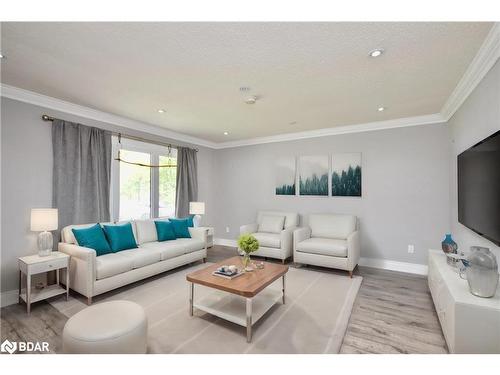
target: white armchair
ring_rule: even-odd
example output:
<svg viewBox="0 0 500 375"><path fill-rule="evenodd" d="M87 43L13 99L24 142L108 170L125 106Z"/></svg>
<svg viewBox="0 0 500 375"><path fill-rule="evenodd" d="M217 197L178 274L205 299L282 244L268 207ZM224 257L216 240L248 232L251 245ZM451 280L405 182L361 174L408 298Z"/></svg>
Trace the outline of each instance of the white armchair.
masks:
<svg viewBox="0 0 500 375"><path fill-rule="evenodd" d="M259 211L257 217L256 223L242 225L240 228L240 235L245 233L254 235L259 242L260 246L258 251L252 254L259 256L280 259L284 263L286 259L292 256L293 244L293 231L297 228L299 221L299 217L297 213L274 211ZM242 252L238 249L240 253Z"/></svg>
<svg viewBox="0 0 500 375"><path fill-rule="evenodd" d="M359 262L360 254L360 242L356 216L348 215L326 214L314 214L309 216L309 225L305 227L299 228L294 231L293 242L294 262L345 270L349 272L350 277L352 277L352 272Z"/></svg>

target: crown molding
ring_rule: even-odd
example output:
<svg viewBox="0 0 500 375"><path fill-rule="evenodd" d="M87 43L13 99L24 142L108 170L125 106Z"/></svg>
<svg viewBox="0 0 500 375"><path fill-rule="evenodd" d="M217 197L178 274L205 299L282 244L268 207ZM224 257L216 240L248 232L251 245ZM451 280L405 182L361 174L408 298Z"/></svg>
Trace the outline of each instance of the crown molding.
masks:
<svg viewBox="0 0 500 375"><path fill-rule="evenodd" d="M146 123L79 105L27 90L8 85L2 84L0 87L0 96L24 102L77 116L111 124L138 131L142 131L151 134L186 143L211 148L216 148L216 144L210 141L195 137L172 131L159 126Z"/></svg>
<svg viewBox="0 0 500 375"><path fill-rule="evenodd" d="M63 112L82 117L111 124L187 143L215 149L222 149L269 143L288 141L335 135L413 126L445 122L440 114L435 114L359 124L319 129L308 131L289 133L271 136L224 142L219 143L175 132L161 127L79 105L13 86L2 84L0 88L0 96Z"/></svg>
<svg viewBox="0 0 500 375"><path fill-rule="evenodd" d="M500 57L500 23L496 22L492 27L489 32L474 58L461 79L442 108L441 113L447 122L460 107Z"/></svg>
<svg viewBox="0 0 500 375"><path fill-rule="evenodd" d="M366 123L351 125L326 128L308 131L282 134L264 137L259 137L242 140L217 143L215 148L222 149L247 146L270 143L290 141L312 138L337 135L364 132L422 125L442 123L446 122L442 115L438 113L428 115L418 116Z"/></svg>

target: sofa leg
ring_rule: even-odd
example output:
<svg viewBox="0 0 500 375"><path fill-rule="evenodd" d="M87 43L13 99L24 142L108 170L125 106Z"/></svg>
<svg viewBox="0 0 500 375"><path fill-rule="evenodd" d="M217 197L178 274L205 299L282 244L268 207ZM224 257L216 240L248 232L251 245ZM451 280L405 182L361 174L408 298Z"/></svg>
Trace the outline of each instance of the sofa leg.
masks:
<svg viewBox="0 0 500 375"><path fill-rule="evenodd" d="M285 262L285 259L282 259L282 263L284 266Z"/></svg>
<svg viewBox="0 0 500 375"><path fill-rule="evenodd" d="M204 263L206 263L206 258L203 258L202 261Z"/></svg>
<svg viewBox="0 0 500 375"><path fill-rule="evenodd" d="M349 275L351 279L353 276L353 271L349 271Z"/></svg>
<svg viewBox="0 0 500 375"><path fill-rule="evenodd" d="M92 297L88 297L87 300L87 305L89 305L89 307L92 303Z"/></svg>

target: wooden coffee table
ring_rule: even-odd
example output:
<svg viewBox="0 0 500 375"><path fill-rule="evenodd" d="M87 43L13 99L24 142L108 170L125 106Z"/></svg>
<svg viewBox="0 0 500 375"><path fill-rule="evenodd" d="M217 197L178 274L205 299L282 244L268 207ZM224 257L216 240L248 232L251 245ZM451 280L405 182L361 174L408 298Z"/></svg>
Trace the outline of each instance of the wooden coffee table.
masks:
<svg viewBox="0 0 500 375"><path fill-rule="evenodd" d="M241 257L236 256L194 272L187 275L187 280L190 284L189 293L189 313L192 317L194 308L198 309L245 327L247 331L247 342L251 342L252 334L252 326L276 303L280 300L285 304L285 276L288 270L287 265L264 262L264 269L255 269L231 280L212 275L212 272L222 265L236 265L239 269L243 269ZM212 293L198 301L194 301L194 284L202 285L216 290ZM275 291L265 287L282 277L282 292Z"/></svg>

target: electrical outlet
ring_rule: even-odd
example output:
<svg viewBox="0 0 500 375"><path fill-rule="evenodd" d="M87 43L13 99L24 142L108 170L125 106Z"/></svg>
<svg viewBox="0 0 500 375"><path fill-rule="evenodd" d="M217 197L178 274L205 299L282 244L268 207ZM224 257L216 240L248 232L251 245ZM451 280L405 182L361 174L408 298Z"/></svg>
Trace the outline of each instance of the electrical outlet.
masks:
<svg viewBox="0 0 500 375"><path fill-rule="evenodd" d="M226 233L230 233L230 227L227 226L226 229Z"/></svg>
<svg viewBox="0 0 500 375"><path fill-rule="evenodd" d="M409 254L413 254L414 252L414 245L408 245L408 252Z"/></svg>

